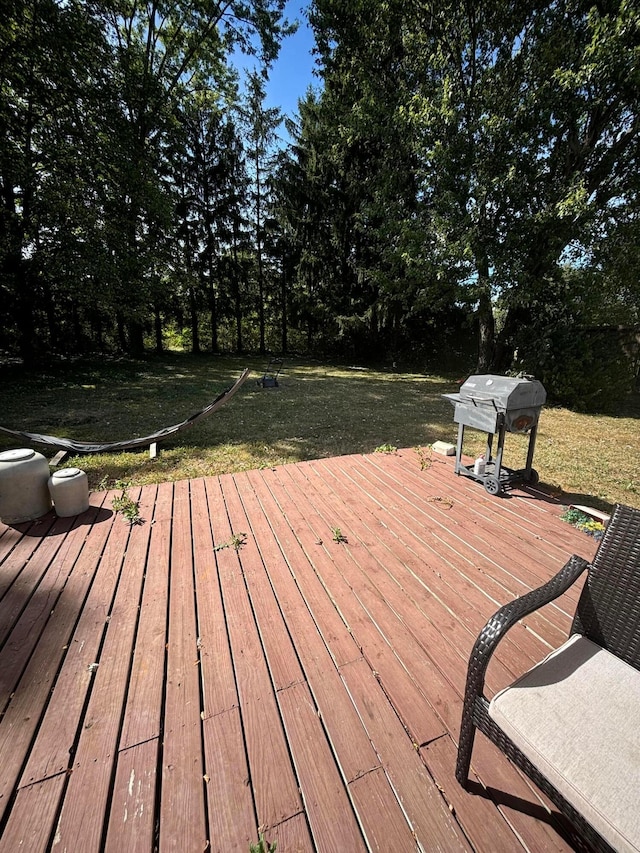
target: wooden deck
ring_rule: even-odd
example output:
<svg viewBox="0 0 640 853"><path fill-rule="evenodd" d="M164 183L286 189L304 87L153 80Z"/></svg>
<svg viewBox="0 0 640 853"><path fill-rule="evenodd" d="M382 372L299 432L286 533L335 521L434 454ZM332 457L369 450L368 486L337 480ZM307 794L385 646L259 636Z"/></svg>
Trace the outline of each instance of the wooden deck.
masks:
<svg viewBox="0 0 640 853"><path fill-rule="evenodd" d="M424 471L413 449L391 455L352 456L133 490L145 523L130 528L111 508L112 494L92 495L92 509L76 519L56 519L52 513L34 524L0 529L0 853L122 851L248 851L261 830L278 851L319 851L565 851L573 848L565 825L488 741L478 736L472 769L480 783L469 794L455 783L453 772L467 657L476 634L497 606L550 578L573 552L591 559L596 543L558 519L562 507L533 492L515 491L504 499L490 498L479 484L453 476L452 461L438 458ZM497 689L565 638L578 593L574 590L512 630L487 678L491 690Z"/></svg>

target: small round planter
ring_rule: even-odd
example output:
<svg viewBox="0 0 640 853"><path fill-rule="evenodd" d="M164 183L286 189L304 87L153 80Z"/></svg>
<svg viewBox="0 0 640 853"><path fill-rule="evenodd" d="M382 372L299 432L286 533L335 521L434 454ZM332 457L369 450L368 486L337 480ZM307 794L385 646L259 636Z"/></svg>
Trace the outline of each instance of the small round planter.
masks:
<svg viewBox="0 0 640 853"><path fill-rule="evenodd" d="M75 468L65 468L54 472L48 482L49 492L53 501L56 514L60 517L66 517L78 515L86 511L89 506L88 478L85 472Z"/></svg>

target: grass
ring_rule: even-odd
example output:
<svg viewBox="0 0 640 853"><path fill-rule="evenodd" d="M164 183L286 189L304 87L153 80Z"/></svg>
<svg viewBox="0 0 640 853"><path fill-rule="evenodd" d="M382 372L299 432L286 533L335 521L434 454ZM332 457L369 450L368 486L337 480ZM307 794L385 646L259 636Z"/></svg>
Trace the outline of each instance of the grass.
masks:
<svg viewBox="0 0 640 853"><path fill-rule="evenodd" d="M186 431L160 444L158 458L151 460L146 452L75 457L67 462L87 471L91 488L118 481L135 485L219 474L310 459L354 453L391 452L392 448L419 447L424 469L430 462L429 446L438 439L455 443L457 431L451 406L440 394L457 390L456 378L287 359L277 388L262 389L257 383L268 360L170 354L159 358L67 362L32 374L13 364L0 367L0 407L2 426L81 439L105 441L134 437L180 421L210 401L221 390L231 384L245 365L253 369L251 377L228 406ZM617 501L640 507L640 442L638 438L639 401L635 397L618 416L580 414L561 408L544 407L533 464L550 491L564 494L566 502L587 503L607 510ZM507 435L504 463L514 468L524 465L528 440L525 436ZM484 435L468 429L464 451L473 457L484 450ZM22 444L0 435L0 451ZM39 447L50 458L56 451Z"/></svg>

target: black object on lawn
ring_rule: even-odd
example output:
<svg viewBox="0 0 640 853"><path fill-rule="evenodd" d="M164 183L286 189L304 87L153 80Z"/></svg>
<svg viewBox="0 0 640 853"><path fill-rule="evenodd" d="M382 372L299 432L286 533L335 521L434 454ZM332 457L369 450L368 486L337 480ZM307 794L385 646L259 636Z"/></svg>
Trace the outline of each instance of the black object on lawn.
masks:
<svg viewBox="0 0 640 853"><path fill-rule="evenodd" d="M264 388L268 388L279 387L278 377L283 367L283 358L274 358L269 361L264 374L257 382L258 385Z"/></svg>

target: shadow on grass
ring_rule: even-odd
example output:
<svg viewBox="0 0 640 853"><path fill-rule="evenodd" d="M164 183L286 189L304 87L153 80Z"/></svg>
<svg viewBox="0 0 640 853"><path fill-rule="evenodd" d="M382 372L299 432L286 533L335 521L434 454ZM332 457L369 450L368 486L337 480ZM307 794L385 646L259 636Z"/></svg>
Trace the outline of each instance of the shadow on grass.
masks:
<svg viewBox="0 0 640 853"><path fill-rule="evenodd" d="M287 362L277 388L262 388L256 383L261 373L253 363L254 374L234 400L214 415L159 445L162 453L183 447L187 454L224 447L227 455L240 446L253 461L262 459L264 464L370 451L383 442L403 446L428 443L453 433L451 408L439 395L452 387L449 382L428 378ZM129 362L100 366L90 362L84 371L76 364L53 375L15 378L11 388L5 385L7 404L4 408L6 425L35 432L52 433L83 440L110 441L147 434L185 418L231 382L246 363L235 359L200 359L172 356L166 361ZM110 464L104 455L105 474L116 474L133 461L118 457ZM139 470L142 461L137 457L133 466Z"/></svg>
<svg viewBox="0 0 640 853"><path fill-rule="evenodd" d="M397 373L354 365L330 365L309 360L286 359L276 388L262 388L257 381L264 375L267 359L169 353L160 358L89 360L50 365L39 373L29 373L15 364L0 368L0 409L4 426L100 443L147 435L167 425L177 423L201 408L235 380L245 366L253 373L234 399L213 415L158 445L159 456L151 461L147 452L74 457L65 461L87 471L92 490L103 480L124 480L136 485L225 473L320 458L371 452L381 445L422 448L440 439L455 444L457 432L450 403L440 396L458 389L460 377ZM561 496L563 483L567 489L562 501L586 503L606 510L614 500L636 503L638 466L630 461L630 450L615 456L616 446L633 445L628 428L613 441L613 421L593 422L593 418L550 408L538 437L535 463L542 476L552 483L548 490ZM521 436L509 436L504 463L518 469L524 464ZM478 432L464 452L472 457L484 450L485 435ZM16 442L0 436L0 450L16 446ZM585 496L592 484L599 500Z"/></svg>

